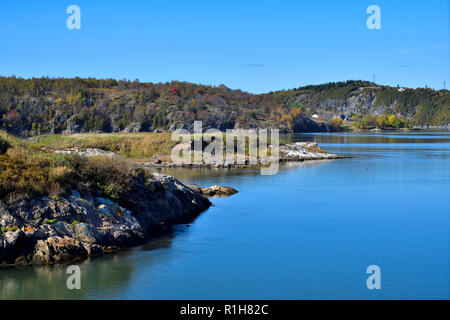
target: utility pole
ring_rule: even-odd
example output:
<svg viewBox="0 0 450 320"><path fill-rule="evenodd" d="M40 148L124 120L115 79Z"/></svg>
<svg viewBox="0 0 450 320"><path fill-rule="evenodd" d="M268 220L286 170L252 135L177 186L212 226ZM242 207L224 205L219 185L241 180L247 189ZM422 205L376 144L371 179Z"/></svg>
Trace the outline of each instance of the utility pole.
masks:
<svg viewBox="0 0 450 320"><path fill-rule="evenodd" d="M446 81L444 79L444 84L443 89L446 90Z"/></svg>
<svg viewBox="0 0 450 320"><path fill-rule="evenodd" d="M374 73L373 76L373 83L376 84L376 77Z"/></svg>

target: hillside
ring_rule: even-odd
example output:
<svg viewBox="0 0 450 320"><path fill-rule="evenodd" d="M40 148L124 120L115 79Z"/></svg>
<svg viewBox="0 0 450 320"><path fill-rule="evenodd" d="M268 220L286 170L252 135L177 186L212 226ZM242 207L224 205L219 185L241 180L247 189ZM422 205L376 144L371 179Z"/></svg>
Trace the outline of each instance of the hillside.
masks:
<svg viewBox="0 0 450 320"><path fill-rule="evenodd" d="M408 88L383 86L361 81L348 81L314 86L307 86L292 90L270 93L269 96L273 96L277 99L281 99L290 105L296 104L306 106L308 111L321 114L323 118L329 118L336 114L344 115L349 118L356 115L362 117L370 115L376 116L393 114L410 120L412 125L423 126L442 126L450 123L450 94L448 90L442 90L438 91L427 88L412 89Z"/></svg>
<svg viewBox="0 0 450 320"><path fill-rule="evenodd" d="M339 130L339 122L332 120L333 116L339 115L363 117L368 115L393 114L408 119L411 125L431 125L438 126L450 123L450 95L448 91L437 91L429 89L402 89L375 85L369 82L351 81L304 87L258 95L230 89L224 86L215 87L182 82L160 83L156 84L114 80L47 78L26 79L11 77L0 77L0 127L11 133L24 136L42 133L117 132L134 132L164 130L173 130L181 127L192 130L194 120L203 120L203 129L216 128L223 130L233 128L279 128L281 132L330 131ZM323 121L313 121L309 118L317 112Z"/></svg>

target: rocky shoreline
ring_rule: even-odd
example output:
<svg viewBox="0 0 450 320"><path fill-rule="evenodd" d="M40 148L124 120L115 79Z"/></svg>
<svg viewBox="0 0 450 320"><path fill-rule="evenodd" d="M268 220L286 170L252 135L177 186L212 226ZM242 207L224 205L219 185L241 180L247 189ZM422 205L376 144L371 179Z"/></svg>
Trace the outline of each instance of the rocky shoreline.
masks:
<svg viewBox="0 0 450 320"><path fill-rule="evenodd" d="M131 181L127 193L122 196L122 201L113 201L101 191L81 188L73 189L60 197L37 197L13 201L6 204L0 201L0 267L16 265L34 265L67 263L114 252L123 248L139 245L163 231L169 230L171 225L192 222L194 218L213 204L206 198L229 196L238 192L231 187L215 186L204 188L185 185L173 177L157 173L145 175L140 167L159 168L179 166L157 157L148 162L136 162L136 167L130 171ZM279 162L335 159L346 158L323 150L315 143L298 142L279 146ZM119 155L99 149L73 149L52 151L56 153L68 154L86 157L95 157L102 156L120 159ZM232 168L244 168L252 166L247 163L243 165L211 164L202 163L198 165L181 165L181 167Z"/></svg>
<svg viewBox="0 0 450 320"><path fill-rule="evenodd" d="M327 152L319 147L317 143L309 142L296 142L294 143L284 144L279 146L279 156L278 161L281 163L295 161L324 160L351 158L348 156L343 156ZM210 168L241 169L253 167L261 167L260 163L253 165L249 163L247 158L244 164L228 163L225 161L222 163L215 163L211 159L198 163L176 164L171 161L168 157L158 157L156 156L151 159L135 161L137 165L144 168L173 168L177 167L188 168ZM275 161L275 158L271 158L270 161Z"/></svg>
<svg viewBox="0 0 450 320"><path fill-rule="evenodd" d="M211 202L204 196L229 195L236 193L235 189L224 187L201 188L194 186L186 186L175 178L154 172L146 182L139 174L133 181L127 204L119 204L107 198L99 191L83 190L72 190L70 195L54 199L44 197L17 201L6 205L0 201L0 266L24 265L35 265L67 263L105 254L124 248L142 244L156 234L168 229L171 225L190 222L197 216L211 206Z"/></svg>
<svg viewBox="0 0 450 320"><path fill-rule="evenodd" d="M323 160L349 158L348 157L330 153L320 148L317 143L309 142L296 142L294 143L279 145L279 155L278 162L317 160ZM247 156L244 164L230 163L224 161L216 164L214 159L205 160L199 163L189 163L177 164L172 161L169 156L154 156L149 159L136 159L135 164L140 167L145 168L172 168L176 167L189 168L247 168L261 165L259 163L255 165L249 164L248 158ZM76 155L84 157L92 157L103 156L113 158L121 158L118 154L100 149L90 148L83 149L79 148L69 148L71 149L57 150L53 150L54 153ZM275 161L272 157L271 161Z"/></svg>

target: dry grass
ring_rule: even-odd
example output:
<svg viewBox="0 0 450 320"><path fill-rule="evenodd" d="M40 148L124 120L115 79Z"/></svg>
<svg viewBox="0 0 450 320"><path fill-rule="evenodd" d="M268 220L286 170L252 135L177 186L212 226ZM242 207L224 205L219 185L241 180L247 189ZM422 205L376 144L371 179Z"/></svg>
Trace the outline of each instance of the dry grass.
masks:
<svg viewBox="0 0 450 320"><path fill-rule="evenodd" d="M305 148L307 149L311 152L318 153L322 153L326 154L330 153L322 149L317 145L313 146L307 147Z"/></svg>
<svg viewBox="0 0 450 320"><path fill-rule="evenodd" d="M51 149L57 149L80 148L78 149L94 148L114 152L125 157L138 158L142 158L155 156L163 156L170 155L172 148L178 143L171 140L171 133L117 133L107 134L109 133L99 134L90 133L88 134L58 135L50 135L39 137L35 145L38 147L43 147Z"/></svg>
<svg viewBox="0 0 450 320"><path fill-rule="evenodd" d="M132 167L127 159L113 159L106 157L83 158L78 156L57 154L43 150L35 143L21 140L0 131L0 139L7 142L7 148L0 156L0 200L8 202L32 197L45 195L53 197L57 197L65 193L72 188L81 187L103 191L107 197L117 200L121 199L122 195L128 192L132 176Z"/></svg>
<svg viewBox="0 0 450 320"><path fill-rule="evenodd" d="M179 143L178 141L171 141L172 133L167 132L163 133L93 133L65 135L46 135L33 138L34 141L33 146L38 149L45 148L52 150L60 150L74 148L82 149L93 148L116 153L124 157L138 159L144 159L156 156L160 159L164 159L170 157L173 147ZM246 138L245 153L248 154L248 138ZM226 136L224 135L223 139L224 149L226 142ZM195 135L191 134L191 138L194 139ZM268 143L272 142L269 136Z"/></svg>

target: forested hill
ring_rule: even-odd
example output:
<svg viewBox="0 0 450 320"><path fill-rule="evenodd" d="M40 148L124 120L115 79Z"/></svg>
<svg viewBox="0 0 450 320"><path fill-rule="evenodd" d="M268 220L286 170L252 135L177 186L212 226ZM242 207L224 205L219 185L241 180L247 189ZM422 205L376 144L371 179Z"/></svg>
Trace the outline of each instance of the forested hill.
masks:
<svg viewBox="0 0 450 320"><path fill-rule="evenodd" d="M203 120L203 128L218 128L222 130L230 128L280 128L282 132L320 131L336 129L337 124L333 122L326 123L335 116L361 117L371 115L391 114L408 119L412 125L444 125L450 123L450 92L442 90L397 88L376 85L370 82L352 81L302 87L297 89L260 94L252 94L220 86L216 87L182 82L160 83L156 84L113 80L49 78L24 79L13 77L0 77L0 127L14 134L27 135L39 133L84 132L102 131L100 132L172 130L183 127L188 129L192 128L194 120ZM323 121L315 122L309 118L314 114L318 114Z"/></svg>

